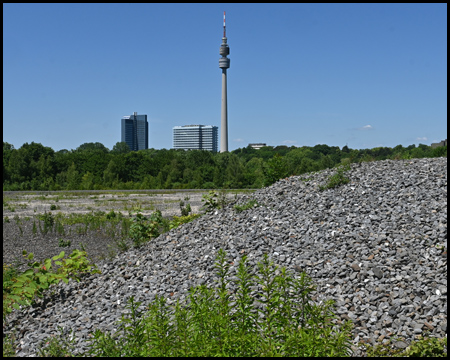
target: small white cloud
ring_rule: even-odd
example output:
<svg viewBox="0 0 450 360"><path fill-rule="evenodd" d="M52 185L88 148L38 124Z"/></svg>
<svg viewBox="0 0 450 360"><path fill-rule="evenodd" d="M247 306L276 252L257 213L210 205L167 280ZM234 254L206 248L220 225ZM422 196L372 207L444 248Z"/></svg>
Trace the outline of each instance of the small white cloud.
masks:
<svg viewBox="0 0 450 360"><path fill-rule="evenodd" d="M373 130L374 128L370 125L366 125L364 126L357 129L359 130Z"/></svg>
<svg viewBox="0 0 450 360"><path fill-rule="evenodd" d="M281 142L286 145L291 144L295 144L298 142L296 141L290 140L286 140Z"/></svg>
<svg viewBox="0 0 450 360"><path fill-rule="evenodd" d="M417 137L416 140L419 141L426 141L429 139L426 137Z"/></svg>
<svg viewBox="0 0 450 360"><path fill-rule="evenodd" d="M244 142L244 139L238 138L233 140L235 142Z"/></svg>

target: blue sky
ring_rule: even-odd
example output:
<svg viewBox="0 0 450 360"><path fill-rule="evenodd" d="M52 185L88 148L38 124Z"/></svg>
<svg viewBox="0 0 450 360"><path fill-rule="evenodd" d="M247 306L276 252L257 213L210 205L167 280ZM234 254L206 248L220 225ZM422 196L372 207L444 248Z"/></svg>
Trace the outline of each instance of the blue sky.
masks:
<svg viewBox="0 0 450 360"><path fill-rule="evenodd" d="M100 142L110 149L121 139L120 119L135 112L149 115L149 148L172 148L172 128L179 125L198 124L219 126L220 140L221 92L221 71L218 66L222 29L223 10L227 13L227 33L231 63L228 73L228 109L229 151L260 141L268 145L311 146L321 144L358 149L437 142L447 137L447 4L3 4L3 139L18 148L26 142L38 142L55 150L76 148L85 142Z"/></svg>

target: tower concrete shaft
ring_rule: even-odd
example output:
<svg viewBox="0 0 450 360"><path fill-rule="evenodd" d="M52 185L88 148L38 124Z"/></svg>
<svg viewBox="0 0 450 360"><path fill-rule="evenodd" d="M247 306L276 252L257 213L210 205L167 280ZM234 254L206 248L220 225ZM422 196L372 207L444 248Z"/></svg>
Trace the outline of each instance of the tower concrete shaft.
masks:
<svg viewBox="0 0 450 360"><path fill-rule="evenodd" d="M221 47L219 52L222 57L219 60L219 66L222 70L222 93L221 116L221 135L220 152L228 152L228 129L227 106L227 70L230 66L230 61L227 57L230 51L227 43L225 21L225 11L224 13L224 18L223 27L224 29Z"/></svg>
<svg viewBox="0 0 450 360"><path fill-rule="evenodd" d="M227 112L227 79L226 68L222 68L222 92L221 115L221 135L220 152L228 152L228 132L227 119L228 121Z"/></svg>

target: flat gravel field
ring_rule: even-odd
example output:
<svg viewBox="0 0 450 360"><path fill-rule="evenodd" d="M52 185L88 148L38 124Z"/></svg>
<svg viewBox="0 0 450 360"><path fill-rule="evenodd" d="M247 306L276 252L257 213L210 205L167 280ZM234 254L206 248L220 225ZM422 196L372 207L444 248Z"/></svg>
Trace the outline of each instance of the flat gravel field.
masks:
<svg viewBox="0 0 450 360"><path fill-rule="evenodd" d="M127 217L138 210L145 216L150 216L157 208L165 218L181 215L180 200L191 205L192 213L198 213L203 205L202 195L208 192L200 190L175 191L123 191L97 191L39 192L3 192L3 264L20 264L19 269L24 271L27 267L22 254L23 250L35 254L35 260L41 261L45 259L56 255L63 251L68 255L75 249L85 249L89 257L94 261L112 257L118 253L117 242L120 238L122 227L120 223L116 226L114 231L115 235L103 228L96 230L87 230L84 234L77 230L82 228L83 224L64 225L64 232L58 232L54 229L43 235L37 226L37 231L33 234L33 220L38 227L37 216L46 212L50 212L54 215L61 213L66 215L95 213L101 211L107 213L113 210ZM237 198L236 192L230 191L226 197L230 200ZM60 239L70 243L69 247L59 247Z"/></svg>

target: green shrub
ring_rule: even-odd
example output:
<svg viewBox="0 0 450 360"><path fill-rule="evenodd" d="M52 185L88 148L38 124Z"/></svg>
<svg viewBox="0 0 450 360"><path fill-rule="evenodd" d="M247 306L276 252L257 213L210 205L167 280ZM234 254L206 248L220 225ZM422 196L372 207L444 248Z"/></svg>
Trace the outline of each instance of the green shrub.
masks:
<svg viewBox="0 0 450 360"><path fill-rule="evenodd" d="M344 171L346 171L350 170L350 166L351 165L347 164L346 165L342 165L337 168L337 173L329 177L329 178L326 184L324 185L319 186L319 190L322 191L326 189L331 189L345 184L350 182L350 179L348 178L344 175Z"/></svg>
<svg viewBox="0 0 450 360"><path fill-rule="evenodd" d="M150 218L148 219L139 212L137 212L130 227L129 232L130 237L134 243L135 247L138 247L152 238L154 238L160 235L160 228L165 226L160 210L156 210L155 212L151 214Z"/></svg>

